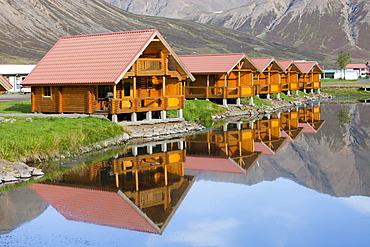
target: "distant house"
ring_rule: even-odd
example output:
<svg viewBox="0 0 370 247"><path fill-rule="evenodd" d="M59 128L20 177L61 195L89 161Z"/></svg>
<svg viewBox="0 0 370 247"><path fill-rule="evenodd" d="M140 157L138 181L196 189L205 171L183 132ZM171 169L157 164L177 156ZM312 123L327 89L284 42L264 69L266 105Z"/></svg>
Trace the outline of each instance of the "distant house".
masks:
<svg viewBox="0 0 370 247"><path fill-rule="evenodd" d="M360 71L358 70L352 70L346 69L345 71L341 70L336 70L334 74L334 78L332 79L336 79L353 80L358 80L360 76Z"/></svg>
<svg viewBox="0 0 370 247"><path fill-rule="evenodd" d="M285 71L277 61L272 57L264 57L260 58L251 58L251 60L257 67L259 72L255 73L253 81L256 95L266 94L269 99L270 93L281 93L281 88L280 75L285 72Z"/></svg>
<svg viewBox="0 0 370 247"><path fill-rule="evenodd" d="M280 75L281 89L282 92L287 92L288 95L290 95L290 92L294 90L299 90L299 82L298 77L301 72L302 74L302 72L299 67L295 64L294 60L278 60L278 62L282 67L285 71L285 73L281 73Z"/></svg>
<svg viewBox="0 0 370 247"><path fill-rule="evenodd" d="M32 90L31 98L32 102L31 107L33 112L54 113L73 113L104 114L112 117L112 121L125 120L138 121L136 120L158 118L165 119L167 110L178 109L178 115L181 119L184 100L182 82L187 78L194 81L193 77L157 29L147 30L62 37L43 58L23 82L22 86L31 86Z"/></svg>
<svg viewBox="0 0 370 247"><path fill-rule="evenodd" d="M9 91L12 89L12 85L9 82L4 76L0 74L0 92Z"/></svg>
<svg viewBox="0 0 370 247"><path fill-rule="evenodd" d="M367 64L348 64L346 67L347 70L355 70L359 71L359 77L362 78L367 78L365 77L369 76L370 70Z"/></svg>
<svg viewBox="0 0 370 247"><path fill-rule="evenodd" d="M223 105L227 106L227 101L232 99L236 100L236 104L240 104L240 98L247 97L251 97L255 96L254 91L253 76L258 70L252 61L247 56L245 53L237 53L233 54L223 54L201 55L189 55L179 56L180 58L196 79L195 81L187 80L185 87L185 97L188 99L193 99L197 98L204 99L219 99L223 100Z"/></svg>
<svg viewBox="0 0 370 247"><path fill-rule="evenodd" d="M23 81L30 72L34 69L36 65L0 65L0 74L2 74L9 82L12 86L12 88L7 91L12 92L17 92L30 93L30 88L26 88L21 86L22 81Z"/></svg>
<svg viewBox="0 0 370 247"><path fill-rule="evenodd" d="M320 77L324 72L321 68L316 61L295 61L295 62L302 72L299 76L299 86L300 90L307 91L309 88L309 90L320 89L321 87Z"/></svg>

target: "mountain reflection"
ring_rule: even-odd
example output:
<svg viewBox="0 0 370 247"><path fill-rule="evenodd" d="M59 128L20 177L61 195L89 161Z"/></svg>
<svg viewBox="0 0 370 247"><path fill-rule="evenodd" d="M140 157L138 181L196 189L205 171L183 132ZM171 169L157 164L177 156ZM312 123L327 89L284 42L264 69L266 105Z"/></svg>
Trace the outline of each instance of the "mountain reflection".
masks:
<svg viewBox="0 0 370 247"><path fill-rule="evenodd" d="M193 182L194 177L184 175L185 150L183 148L183 138L159 143L128 147L115 157L64 174L55 181L39 184L29 186L65 217L70 220L74 220L158 234L161 234L176 209Z"/></svg>

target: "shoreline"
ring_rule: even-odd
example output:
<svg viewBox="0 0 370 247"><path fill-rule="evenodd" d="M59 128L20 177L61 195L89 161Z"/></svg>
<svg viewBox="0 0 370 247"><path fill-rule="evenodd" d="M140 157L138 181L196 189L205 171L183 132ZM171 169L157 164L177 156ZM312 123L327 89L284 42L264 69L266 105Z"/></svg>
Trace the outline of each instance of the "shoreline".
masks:
<svg viewBox="0 0 370 247"><path fill-rule="evenodd" d="M101 150L116 146L121 146L134 143L141 144L148 142L183 137L187 135L207 129L204 126L184 120L164 123L146 123L135 125L128 125L117 123L130 133L125 133L117 137L95 143L77 150L60 153L52 157L40 157L37 159L27 159L22 162L12 162L0 160L0 174L0 185L6 185L4 178L5 176L7 182L12 183L20 181L24 178L18 175L20 172L10 168L10 163L14 163L13 167L22 164L23 167L28 164L32 165L41 162L46 162L50 160L66 159ZM213 116L214 122L221 121L225 122L230 121L237 121L249 119L259 119L268 114L273 114L285 109L289 109L312 102L333 98L331 95L324 93L316 93L311 96L305 96L304 98L298 97L294 97L297 101L290 101L286 99L263 99L274 106L269 106L255 107L244 104L240 106L230 105L226 108L226 112L219 115ZM66 114L50 114L52 115L41 114L44 116L73 117L90 116L86 114L69 114L70 116ZM39 117L40 114L29 114L25 116L24 114L5 114L13 116L20 115L27 117ZM30 170L35 169L31 167Z"/></svg>

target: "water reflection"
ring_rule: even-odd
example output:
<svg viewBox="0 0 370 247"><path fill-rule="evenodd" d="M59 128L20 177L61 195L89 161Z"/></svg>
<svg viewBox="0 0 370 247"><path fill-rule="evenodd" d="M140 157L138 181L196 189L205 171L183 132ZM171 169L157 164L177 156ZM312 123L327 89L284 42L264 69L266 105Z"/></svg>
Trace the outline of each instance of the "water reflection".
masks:
<svg viewBox="0 0 370 247"><path fill-rule="evenodd" d="M80 221L152 233L161 234L184 196L193 182L193 177L184 175L185 150L183 148L183 139L159 142L142 146L130 146L114 157L64 174L54 181L36 184L29 186L67 219Z"/></svg>
<svg viewBox="0 0 370 247"><path fill-rule="evenodd" d="M45 242L39 246L48 246L56 241L56 246L213 246L366 246L370 238L366 230L369 226L370 164L370 117L368 105L347 105L346 113L353 118L343 126L338 115L342 105L326 105L321 108L316 106L294 109L288 112L267 116L261 120L232 122L219 129L161 143L149 143L145 145L128 147L113 154L111 158L67 173L56 180L30 186L52 206L37 218L7 234L0 235L1 243L10 246L21 239L26 243L37 233L37 240L41 239Z"/></svg>
<svg viewBox="0 0 370 247"><path fill-rule="evenodd" d="M294 142L302 132L316 133L325 121L320 120L320 107L296 108L292 111L264 117L257 121L227 123L221 128L189 136L184 139L178 139L127 147L109 159L67 172L54 180L31 185L32 189L67 219L157 234L162 234L169 221L192 184L197 174L192 171L208 171L227 174L247 174L258 161L262 155L276 155L285 142Z"/></svg>

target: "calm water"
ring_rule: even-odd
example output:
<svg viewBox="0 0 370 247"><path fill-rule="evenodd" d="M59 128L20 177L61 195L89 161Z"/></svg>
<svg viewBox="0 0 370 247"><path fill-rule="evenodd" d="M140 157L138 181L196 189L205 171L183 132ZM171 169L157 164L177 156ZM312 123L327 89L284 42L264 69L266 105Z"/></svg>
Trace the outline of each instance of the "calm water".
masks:
<svg viewBox="0 0 370 247"><path fill-rule="evenodd" d="M96 157L52 180L0 193L0 246L253 246L369 246L370 240L370 104L326 105L302 108L279 114L268 116L258 121L228 123L219 129L184 138L137 146L130 146L120 150L112 150L104 154L104 158Z"/></svg>

